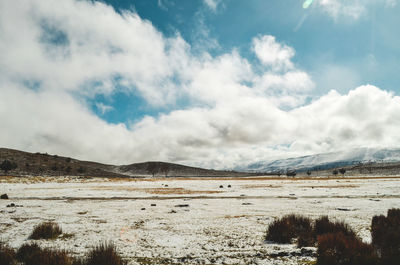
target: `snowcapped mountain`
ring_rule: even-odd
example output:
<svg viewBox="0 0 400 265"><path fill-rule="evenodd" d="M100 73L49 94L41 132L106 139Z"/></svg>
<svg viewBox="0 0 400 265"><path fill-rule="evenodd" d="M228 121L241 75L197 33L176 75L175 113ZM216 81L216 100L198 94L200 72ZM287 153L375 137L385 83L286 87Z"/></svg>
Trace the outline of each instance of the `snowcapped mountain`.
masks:
<svg viewBox="0 0 400 265"><path fill-rule="evenodd" d="M301 171L310 169L311 170L318 170L327 169L371 162L396 162L400 161L400 149L389 149L367 148L359 148L346 151L328 153L299 157L269 161L262 161L250 164L241 168L237 168L235 170L251 172L272 172L281 170L294 169Z"/></svg>

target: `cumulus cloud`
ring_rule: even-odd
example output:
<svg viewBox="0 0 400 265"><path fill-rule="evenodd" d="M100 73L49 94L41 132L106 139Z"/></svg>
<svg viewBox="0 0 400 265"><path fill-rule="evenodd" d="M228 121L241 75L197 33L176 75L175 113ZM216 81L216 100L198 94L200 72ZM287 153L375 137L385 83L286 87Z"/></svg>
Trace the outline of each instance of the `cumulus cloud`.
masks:
<svg viewBox="0 0 400 265"><path fill-rule="evenodd" d="M310 154L360 146L381 147L398 145L400 139L396 130L399 126L400 98L374 86L361 86L345 94L332 91L306 105L306 100L314 86L309 75L295 66L291 60L295 53L294 48L281 43L272 36L258 36L253 41L253 51L261 62L250 63L236 49L214 57L205 52L199 55L191 53L191 47L179 34L167 39L148 21L131 12L117 13L110 7L99 2L67 0L17 1L0 1L0 121L3 128L0 132L0 146L20 149L34 152L39 151L116 164L153 160L161 160L217 168L227 168L273 157ZM185 109L176 109L156 117L148 116L132 124L110 124L94 114L83 99L99 94L108 95L121 89L134 91L150 105L174 105L175 100L184 99L190 103ZM98 103L98 108L108 112L109 107ZM15 35L15 26L20 33Z"/></svg>
<svg viewBox="0 0 400 265"><path fill-rule="evenodd" d="M293 64L290 59L295 55L294 49L286 45L277 42L274 36L267 35L253 39L253 49L256 55L261 62L265 65L270 67L275 70L286 69L293 68Z"/></svg>

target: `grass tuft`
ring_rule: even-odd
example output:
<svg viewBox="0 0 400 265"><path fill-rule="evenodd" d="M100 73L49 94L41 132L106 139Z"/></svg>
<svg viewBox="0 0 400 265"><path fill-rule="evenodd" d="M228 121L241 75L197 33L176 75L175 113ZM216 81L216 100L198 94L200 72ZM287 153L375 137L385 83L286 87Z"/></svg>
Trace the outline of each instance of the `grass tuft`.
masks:
<svg viewBox="0 0 400 265"><path fill-rule="evenodd" d="M58 224L51 222L45 222L38 224L34 229L32 233L29 237L28 239L54 239L58 237L58 236L62 234L62 230L59 226Z"/></svg>
<svg viewBox="0 0 400 265"><path fill-rule="evenodd" d="M278 243L291 243L292 239L300 237L301 239L300 245L304 245L309 239L308 235L312 234L312 222L309 218L293 214L285 216L280 219L276 220L268 227L267 232L265 239L268 241L272 241Z"/></svg>
<svg viewBox="0 0 400 265"><path fill-rule="evenodd" d="M3 265L11 265L15 264L15 259L14 261L15 254L14 250L7 245L2 242L0 242L0 264Z"/></svg>
<svg viewBox="0 0 400 265"><path fill-rule="evenodd" d="M108 243L103 243L98 245L94 247L93 248L87 255L86 261L83 263L86 265L125 265L126 263L127 262L123 261L121 257L116 250L116 248L114 244L110 242Z"/></svg>
<svg viewBox="0 0 400 265"><path fill-rule="evenodd" d="M317 264L318 265L377 265L379 260L372 246L368 244L362 242L359 238L354 235L346 235L341 232L336 233L332 233L324 234L318 237Z"/></svg>
<svg viewBox="0 0 400 265"><path fill-rule="evenodd" d="M386 217L382 215L373 217L371 225L372 245L377 249L382 261L382 264L400 264L400 209L389 209Z"/></svg>

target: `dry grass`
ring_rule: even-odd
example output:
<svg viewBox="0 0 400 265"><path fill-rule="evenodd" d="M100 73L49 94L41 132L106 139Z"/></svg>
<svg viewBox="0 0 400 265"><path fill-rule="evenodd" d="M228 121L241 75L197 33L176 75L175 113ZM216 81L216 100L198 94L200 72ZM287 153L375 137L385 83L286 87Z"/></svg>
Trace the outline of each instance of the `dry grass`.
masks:
<svg viewBox="0 0 400 265"><path fill-rule="evenodd" d="M98 190L117 190L130 191L134 191L143 192L151 194L159 194L163 195L170 194L181 194L179 195L186 194L215 194L224 192L222 191L200 190L190 190L182 188L138 188L134 187L112 186L98 186L93 188L93 189Z"/></svg>
<svg viewBox="0 0 400 265"><path fill-rule="evenodd" d="M58 224L51 222L44 222L42 223L41 223L36 226L35 227L33 231L29 237L29 239L54 239L58 237L58 236L62 234L62 230L58 225Z"/></svg>

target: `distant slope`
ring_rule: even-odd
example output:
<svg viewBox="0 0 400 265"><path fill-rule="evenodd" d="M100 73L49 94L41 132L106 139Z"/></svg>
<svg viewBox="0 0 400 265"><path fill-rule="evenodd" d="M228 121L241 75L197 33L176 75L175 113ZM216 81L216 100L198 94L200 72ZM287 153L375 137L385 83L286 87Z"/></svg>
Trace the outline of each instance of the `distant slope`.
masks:
<svg viewBox="0 0 400 265"><path fill-rule="evenodd" d="M67 175L76 176L107 177L134 177L153 176L153 172L155 176L179 176L188 177L203 176L207 177L222 176L241 176L248 175L248 173L241 173L233 171L225 171L211 170L200 168L186 166L177 164L160 162L146 162L120 166L114 165L110 165L87 161L83 161L67 157L38 153L32 153L4 148L0 148L0 162L1 164L5 159L17 164L17 168L6 173L0 169L0 175L7 175L20 176L29 175L52 176L63 176Z"/></svg>
<svg viewBox="0 0 400 265"><path fill-rule="evenodd" d="M346 151L321 154L300 157L276 160L272 161L262 161L250 164L244 167L237 168L237 170L252 172L269 172L284 171L288 169L294 169L298 171L315 170L324 170L355 165L376 163L380 164L397 162L400 161L400 149L383 149L361 148L353 149Z"/></svg>

